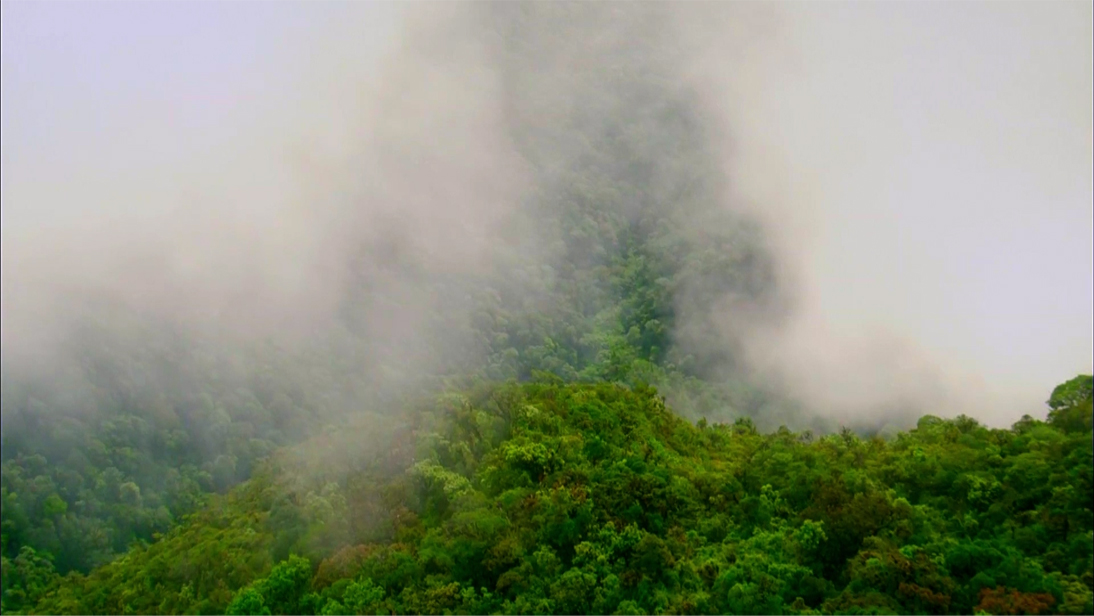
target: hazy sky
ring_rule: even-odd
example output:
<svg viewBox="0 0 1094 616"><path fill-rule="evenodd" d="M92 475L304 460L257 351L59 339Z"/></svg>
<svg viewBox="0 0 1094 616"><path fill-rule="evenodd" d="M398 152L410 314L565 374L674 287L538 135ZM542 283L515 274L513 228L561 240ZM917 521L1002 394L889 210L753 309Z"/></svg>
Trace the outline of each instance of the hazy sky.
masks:
<svg viewBox="0 0 1094 616"><path fill-rule="evenodd" d="M1080 371L1091 372L1094 325L1091 3L879 3L766 4L778 16L775 36L733 62L705 64L734 138L734 158L726 163L739 192L767 219L792 274L799 277L802 312L780 340L776 360L817 395L858 390L844 381L900 379L901 365L877 371L875 348L906 349L914 361L971 384L963 394L986 396L999 410L976 413L988 421L1008 423L1024 412L1039 413L1052 386ZM15 263L68 230L88 232L70 252L104 250L92 237L118 224L133 228L187 204L194 191L214 190L248 208L274 207L291 192L289 162L302 152L336 157L367 91L365 86L395 31L395 10L389 5L358 3L191 2L93 3L3 2L2 24L2 210L5 292ZM848 396L835 395L831 403L856 406Z"/></svg>
<svg viewBox="0 0 1094 616"><path fill-rule="evenodd" d="M392 6L360 3L125 2L3 2L3 232L4 334L10 343L16 303L41 308L29 295L49 295L57 285L101 286L136 301L159 294L177 304L179 294L269 303L308 290L304 272L310 264L312 229L302 229L307 209L319 206L300 195L321 180L323 161L344 151L366 90L395 27ZM179 288L168 289L157 279L166 258ZM284 287L282 297L263 295L247 285L260 277L264 289Z"/></svg>
<svg viewBox="0 0 1094 616"><path fill-rule="evenodd" d="M263 120L288 116L302 105L327 112L293 116L309 126L279 126L279 133L321 134L314 125L328 121L348 99L317 88L339 86L324 71L345 75L338 61L348 59L357 70L371 65L359 57L378 54L393 31L391 7L379 4L270 2L2 2L4 222L19 227L67 220L84 209L136 212L150 203L103 203L97 198L110 192L104 185L123 177L132 181L147 171L156 173L153 191L164 185L161 175L174 161L193 169L193 159L221 155L250 131L271 129ZM84 190L78 199L66 198L74 182Z"/></svg>
<svg viewBox="0 0 1094 616"><path fill-rule="evenodd" d="M842 390L834 381L863 378L837 360L831 361L843 374L829 374L822 357L838 346L853 354L857 346L879 338L920 348L931 364L971 385L966 395L986 394L1002 413L980 412L979 416L1010 420L1025 410L1035 413L1053 384L1080 371L1091 372L1094 272L1092 268L1092 19L1090 2L909 2L794 5L783 12L778 51L753 65L726 100L742 143L734 173L745 192L754 191L761 208L775 207L784 232L803 269L806 309L787 343L804 363L802 377L827 379L817 387ZM862 364L872 363L871 353L862 349Z"/></svg>

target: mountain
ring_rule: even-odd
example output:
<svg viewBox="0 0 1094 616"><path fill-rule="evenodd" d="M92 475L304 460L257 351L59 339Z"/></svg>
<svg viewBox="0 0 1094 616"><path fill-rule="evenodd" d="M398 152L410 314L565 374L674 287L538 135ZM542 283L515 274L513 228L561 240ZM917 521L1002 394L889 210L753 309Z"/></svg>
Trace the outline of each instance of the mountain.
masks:
<svg viewBox="0 0 1094 616"><path fill-rule="evenodd" d="M369 129L371 164L355 170L346 208L328 222L333 268L318 285L336 299L329 314L295 324L294 335L251 336L222 323L184 321L90 290L64 297L73 317L44 362L3 361L0 483L4 613L1005 613L1091 613L1094 541L1091 376L1078 376L1052 392L1046 421L1025 417L1009 429L990 429L966 416L943 420L915 407L895 415L886 408L844 427L750 370L743 339L781 325L793 298L762 226L729 196L725 131L688 75L687 51L673 35L667 5L466 4L450 16L414 25L414 46L394 56Z"/></svg>
<svg viewBox="0 0 1094 616"><path fill-rule="evenodd" d="M916 428L893 439L861 438L848 431L821 437L784 430L762 435L747 418L728 424L690 423L675 415L653 388L540 382L481 387L442 397L412 414L409 424L392 431L391 446L348 474L323 462L319 449L333 453L355 437L326 438L277 455L253 477L159 539L89 573L57 577L48 561L28 547L5 566L5 612L88 613L372 614L377 613L1089 613L1092 606L1092 452L1090 376L1058 388L1086 393L1065 396L1047 423L1026 417L1009 430L988 429L969 418L923 417Z"/></svg>

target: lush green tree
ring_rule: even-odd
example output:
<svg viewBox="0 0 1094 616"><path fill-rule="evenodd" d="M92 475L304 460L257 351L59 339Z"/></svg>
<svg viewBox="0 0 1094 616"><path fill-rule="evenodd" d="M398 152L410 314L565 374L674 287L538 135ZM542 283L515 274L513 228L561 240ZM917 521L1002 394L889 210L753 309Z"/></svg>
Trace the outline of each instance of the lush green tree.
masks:
<svg viewBox="0 0 1094 616"><path fill-rule="evenodd" d="M546 379L523 385L478 385L415 410L416 450L395 466L383 455L334 482L285 456L211 508L147 548L139 548L86 577L74 573L57 580L44 567L32 612L227 611L234 613L653 613L859 613L1088 612L1092 599L1094 528L1091 502L1078 497L1090 472L1092 437L1026 418L1007 430L987 429L966 417L921 419L917 428L886 441L846 431L817 438L784 430L763 434L748 421L694 425L673 414L653 388L568 384ZM381 522L357 534L337 520L361 515ZM311 546L310 557L276 554L286 546ZM352 489L376 498L348 497Z"/></svg>
<svg viewBox="0 0 1094 616"><path fill-rule="evenodd" d="M923 417L905 433L890 414L885 438L821 422L784 395L748 381L734 337L735 319L713 319L729 305L752 322L781 316L781 295L761 229L725 204L723 159L697 94L681 86L679 47L659 28L664 8L515 3L471 6L467 26L480 36L506 113L501 128L528 168L529 196L511 208L514 223L534 228L534 252L501 238L489 272L431 272L393 238L360 247L363 263L349 263L338 319L293 348L194 331L110 304L89 310L62 343L61 361L37 371L3 361L0 502L3 611L61 613L854 613L1091 612L1094 560L1092 377L1082 374L1053 390L1046 422L1027 416L1007 430L990 429L969 418ZM406 305L391 278L423 291L418 337L377 327L374 314ZM573 41L588 39L597 50L570 71ZM608 25L630 44L612 47L602 34Z"/></svg>
<svg viewBox="0 0 1094 616"><path fill-rule="evenodd" d="M1080 375L1056 387L1047 403L1050 408L1048 422L1066 431L1082 433L1090 430L1094 419L1094 378L1090 375Z"/></svg>

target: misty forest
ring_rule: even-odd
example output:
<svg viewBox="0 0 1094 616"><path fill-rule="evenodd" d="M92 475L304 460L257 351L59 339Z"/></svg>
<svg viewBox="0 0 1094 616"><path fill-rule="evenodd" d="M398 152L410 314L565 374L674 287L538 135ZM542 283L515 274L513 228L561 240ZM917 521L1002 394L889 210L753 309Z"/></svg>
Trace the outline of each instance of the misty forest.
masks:
<svg viewBox="0 0 1094 616"><path fill-rule="evenodd" d="M172 266L148 257L123 283L6 286L2 385L2 613L162 614L1094 614L1094 390L1083 364L1044 386L1042 400L1008 428L989 426L990 408L945 412L928 396L898 395L854 416L825 413L786 379L757 367L757 349L793 315L799 298L757 204L735 203L725 164L735 134L694 79L694 49L667 24L672 4L450 4L439 18L411 17L368 108L360 145L324 181L334 186L294 213L309 235L276 264L298 260L303 300L268 292L281 278L215 262L224 293L164 281L152 294L119 292L142 275L165 281ZM5 265L4 278L47 276L29 259Z"/></svg>

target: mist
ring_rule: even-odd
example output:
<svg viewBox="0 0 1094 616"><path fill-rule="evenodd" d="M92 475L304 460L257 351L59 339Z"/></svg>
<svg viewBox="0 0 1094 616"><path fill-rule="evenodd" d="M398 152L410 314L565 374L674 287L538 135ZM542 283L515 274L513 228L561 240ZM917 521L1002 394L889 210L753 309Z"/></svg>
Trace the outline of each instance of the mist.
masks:
<svg viewBox="0 0 1094 616"><path fill-rule="evenodd" d="M1034 4L402 5L374 4L3 4L2 346L5 366L59 356L89 297L155 320L190 328L223 342L270 339L294 348L354 336L347 369L377 389L412 390L421 374L453 374L491 354L473 322L483 295L525 311L562 314L546 296L557 273L598 259L597 247L618 241L592 232L589 248L560 247L556 202L581 203L566 191L581 169L604 170L616 180L642 179L632 194L608 194L593 184L578 191L619 201L618 216L640 228L652 213L673 221L678 245L739 247L740 279L718 287L706 273L679 277L671 337L681 356L695 356L706 379L743 378L799 399L808 412L850 423L878 424L885 415L967 414L995 426L1040 413L1051 386L1091 367L1092 300L1091 8L1079 2ZM598 160L584 148L606 117L633 124L662 108L686 110L689 137L670 142L671 131L624 144L629 161ZM646 78L614 91L610 77L617 71Z"/></svg>
<svg viewBox="0 0 1094 616"><path fill-rule="evenodd" d="M794 387L831 412L863 414L880 405L913 402L920 412L966 413L994 425L1006 425L1025 413L1038 415L1050 384L1069 374L1091 371L1092 304L1091 5L1060 1L1056 3L831 4L783 6L773 27L776 49L759 46L717 90L715 105L724 110L737 142L726 167L744 200L753 205L776 240L799 304L787 327L755 342L760 363L787 376Z"/></svg>

